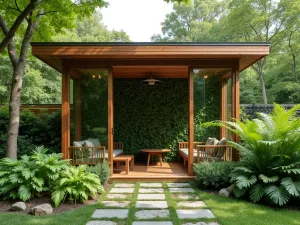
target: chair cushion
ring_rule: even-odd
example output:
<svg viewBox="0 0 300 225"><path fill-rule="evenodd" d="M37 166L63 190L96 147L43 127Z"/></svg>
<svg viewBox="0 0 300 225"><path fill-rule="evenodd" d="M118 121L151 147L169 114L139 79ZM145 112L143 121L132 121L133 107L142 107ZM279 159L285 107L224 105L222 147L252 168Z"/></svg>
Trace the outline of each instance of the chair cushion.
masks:
<svg viewBox="0 0 300 225"><path fill-rule="evenodd" d="M217 145L219 141L215 138L212 138L210 137L206 140L205 145ZM205 153L212 155L214 155L214 149L216 148L205 148Z"/></svg>
<svg viewBox="0 0 300 225"><path fill-rule="evenodd" d="M113 152L113 157L115 157L122 154L123 152L123 150L121 149L114 149ZM105 158L108 158L108 149L106 149L105 154Z"/></svg>
<svg viewBox="0 0 300 225"><path fill-rule="evenodd" d="M91 138L87 139L94 143L94 146L101 146L101 144L98 138L92 139L94 138Z"/></svg>
<svg viewBox="0 0 300 225"><path fill-rule="evenodd" d="M90 147L94 147L95 145L95 144L91 139L87 139L86 141L85 139L85 143L84 146Z"/></svg>
<svg viewBox="0 0 300 225"><path fill-rule="evenodd" d="M85 141L74 141L73 144L74 147L81 147L85 145Z"/></svg>
<svg viewBox="0 0 300 225"><path fill-rule="evenodd" d="M225 153L226 149L227 148L222 147L218 147L220 148L216 148L214 153L214 157L218 159L224 158L223 157ZM219 145L226 145L227 140L225 140L227 139L223 137L218 144Z"/></svg>

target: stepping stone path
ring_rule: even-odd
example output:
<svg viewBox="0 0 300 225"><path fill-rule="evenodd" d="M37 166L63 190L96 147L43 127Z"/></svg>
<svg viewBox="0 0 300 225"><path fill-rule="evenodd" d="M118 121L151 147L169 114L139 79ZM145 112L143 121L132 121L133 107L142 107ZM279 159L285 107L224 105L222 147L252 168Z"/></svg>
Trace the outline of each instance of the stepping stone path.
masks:
<svg viewBox="0 0 300 225"><path fill-rule="evenodd" d="M216 222L204 222L203 219L211 218L215 218L214 214L209 210L203 201L199 201L201 200L189 183L168 183L164 185L161 183L140 183L139 187L136 194L136 184L130 183L116 183L107 194L102 202L101 209L96 209L92 216L92 220L85 225L123 225L127 224L126 220L129 214L135 216L131 218L135 221L128 225L173 225L172 219L180 220L180 225L221 225ZM176 214L173 213L172 218L170 218L170 204L173 207L176 202ZM171 193L168 198L167 199L165 193ZM192 219L193 222L187 222L186 219ZM125 209L130 206L130 209Z"/></svg>

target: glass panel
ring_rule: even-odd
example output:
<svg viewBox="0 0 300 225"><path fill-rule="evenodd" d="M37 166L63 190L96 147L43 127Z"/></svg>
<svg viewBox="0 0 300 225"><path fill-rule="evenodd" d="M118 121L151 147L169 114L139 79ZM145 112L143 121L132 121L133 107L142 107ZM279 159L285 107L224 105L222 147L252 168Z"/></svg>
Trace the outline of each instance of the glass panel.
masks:
<svg viewBox="0 0 300 225"><path fill-rule="evenodd" d="M215 127L205 128L201 127L202 123L221 119L220 118L220 106L221 76L229 73L231 69L225 68L201 68L193 70L194 76L194 119L195 141L205 141L209 137L214 137L219 139L219 129Z"/></svg>
<svg viewBox="0 0 300 225"><path fill-rule="evenodd" d="M105 155L104 148L99 148L99 146L107 146L108 132L107 134L108 122L108 73L107 69L82 70L73 69L70 74L74 76L70 83L70 106L71 110L70 119L71 133L70 142L71 149L70 156L73 162L80 164L93 164L101 162L106 158L108 158L107 151ZM92 140L85 141L90 138ZM84 147L80 147L83 143ZM86 142L79 142L84 141Z"/></svg>

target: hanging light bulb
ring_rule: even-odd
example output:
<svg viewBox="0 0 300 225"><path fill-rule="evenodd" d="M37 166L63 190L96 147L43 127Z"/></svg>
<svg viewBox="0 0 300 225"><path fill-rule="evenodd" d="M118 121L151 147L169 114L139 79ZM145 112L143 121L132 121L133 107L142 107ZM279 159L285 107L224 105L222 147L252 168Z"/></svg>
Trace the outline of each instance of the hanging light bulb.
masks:
<svg viewBox="0 0 300 225"><path fill-rule="evenodd" d="M93 78L95 78L95 75L92 75Z"/></svg>
<svg viewBox="0 0 300 225"><path fill-rule="evenodd" d="M100 80L102 78L100 74L99 73L98 77Z"/></svg>

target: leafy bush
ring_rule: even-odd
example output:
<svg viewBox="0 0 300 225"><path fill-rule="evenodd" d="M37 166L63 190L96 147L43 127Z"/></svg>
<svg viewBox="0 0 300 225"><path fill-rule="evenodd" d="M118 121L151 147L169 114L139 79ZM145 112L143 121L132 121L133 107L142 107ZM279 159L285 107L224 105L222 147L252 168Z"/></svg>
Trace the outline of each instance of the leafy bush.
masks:
<svg viewBox="0 0 300 225"><path fill-rule="evenodd" d="M50 152L59 153L61 150L61 113L60 111L50 114L47 113L47 111L43 111L36 115L32 112L27 110L22 110L20 114L20 125L18 139L18 155L19 159L22 155L30 155L33 149L37 146L44 145ZM4 106L0 108L0 156L1 158L5 156L8 125L9 112L8 111L8 106Z"/></svg>
<svg viewBox="0 0 300 225"><path fill-rule="evenodd" d="M86 172L86 166L82 165L78 167L69 166L67 170L61 172L59 178L55 184L52 194L52 199L56 207L63 201L66 199L68 199L76 203L77 201L82 202L86 201L89 196L94 196L99 192L103 191L103 187L101 186L99 177L92 173Z"/></svg>
<svg viewBox="0 0 300 225"><path fill-rule="evenodd" d="M4 199L21 199L26 202L29 199L42 192L50 190L51 183L58 178L59 172L67 168L69 164L68 160L61 160L63 154L52 154L46 155L47 151L44 147L37 147L32 156L23 155L20 160L5 158L0 161L0 196Z"/></svg>
<svg viewBox="0 0 300 225"><path fill-rule="evenodd" d="M202 162L198 164L194 164L194 170L196 174L196 180L197 184L201 187L210 188L215 188L215 189L227 187L230 185L230 177L229 175L233 170L237 163L233 162Z"/></svg>
<svg viewBox="0 0 300 225"><path fill-rule="evenodd" d="M108 161L104 161L103 163L96 164L95 166L91 166L87 168L87 171L95 174L99 176L101 184L101 185L105 185L107 182L110 176L110 169Z"/></svg>
<svg viewBox="0 0 300 225"><path fill-rule="evenodd" d="M241 143L228 142L230 145L239 150L241 157L240 161L241 165L235 168L231 175L231 180L234 185L234 192L237 197L247 195L254 203L267 198L273 204L283 205L287 203L291 197L300 197L300 119L295 117L296 111L300 109L300 105L296 105L291 109L287 111L279 105L275 104L273 114L258 113L258 119L247 120L243 123L239 121L233 122L208 123L206 126L216 125L224 127L237 134L241 138Z"/></svg>

